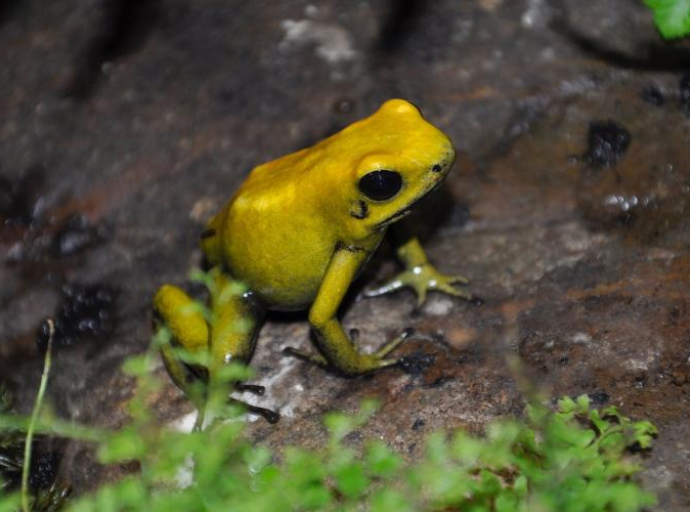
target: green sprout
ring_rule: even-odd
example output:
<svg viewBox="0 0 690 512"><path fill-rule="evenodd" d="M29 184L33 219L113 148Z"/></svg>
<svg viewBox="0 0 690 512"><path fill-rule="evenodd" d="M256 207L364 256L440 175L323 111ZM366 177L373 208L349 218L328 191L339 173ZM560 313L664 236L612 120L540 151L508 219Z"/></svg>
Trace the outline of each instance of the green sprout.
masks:
<svg viewBox="0 0 690 512"><path fill-rule="evenodd" d="M70 493L70 488L55 481L49 487L33 489L29 482L32 469L32 455L36 442L35 435L38 430L42 430L40 416L51 367L52 347L55 329L52 319L46 321L49 332L42 376L31 417L27 420L7 415L14 405L12 394L5 383L0 383L0 476L10 477L4 481L0 480L0 511L8 510L16 511L20 505L22 511L50 512L60 510ZM20 481L20 493L9 494L14 485L12 479L18 476Z"/></svg>
<svg viewBox="0 0 690 512"><path fill-rule="evenodd" d="M653 11L655 24L662 36L666 39L672 39L684 37L690 34L690 0L644 0L645 4Z"/></svg>

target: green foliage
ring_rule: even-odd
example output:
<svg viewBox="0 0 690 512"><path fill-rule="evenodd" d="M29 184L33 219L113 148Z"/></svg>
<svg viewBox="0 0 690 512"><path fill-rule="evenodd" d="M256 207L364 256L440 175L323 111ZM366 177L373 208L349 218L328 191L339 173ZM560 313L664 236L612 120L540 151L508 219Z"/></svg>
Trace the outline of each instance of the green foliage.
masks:
<svg viewBox="0 0 690 512"><path fill-rule="evenodd" d="M132 426L105 437L99 448L102 461L109 463L138 459L141 463L141 473L102 487L97 493L71 501L67 510L80 512L130 510L162 511L171 510L247 510L334 509L341 510L370 509L374 511L444 509L513 511L544 510L573 511L636 511L654 503L654 499L629 478L640 469L627 452L631 447L648 448L657 430L647 421L633 422L611 407L602 410L592 409L586 396L560 399L555 413L540 405L529 406L526 421L500 421L489 425L483 438L477 438L460 429L450 436L439 432L428 437L423 460L410 464L381 441L368 441L360 451L347 444L348 435L363 426L375 410L375 403L365 402L357 415L331 413L323 419L329 433L328 442L319 451L287 446L279 460L264 445L253 446L242 437L242 422L235 421L216 422L205 430L185 433L155 426L149 416L134 419Z"/></svg>
<svg viewBox="0 0 690 512"><path fill-rule="evenodd" d="M644 0L646 5L653 11L655 24L664 38L669 39L684 37L690 34L690 0Z"/></svg>
<svg viewBox="0 0 690 512"><path fill-rule="evenodd" d="M311 450L288 445L278 457L263 445L252 445L243 435L243 421L237 418L241 411L227 402L228 387L208 390L207 416L216 417L204 428L185 433L160 425L146 402L160 387L152 369L157 350L155 342L148 353L127 363L124 370L138 380L137 392L128 405L132 421L117 433L74 428L76 438L96 440L98 457L105 465L138 460L141 472L105 485L92 494L68 500L65 510L80 512L130 510L152 512L172 510L337 510L408 511L421 510L528 511L537 510L572 511L634 511L654 504L654 498L631 479L640 469L629 449L649 449L657 429L647 421L634 422L611 407L600 410L591 408L587 396L560 399L554 411L537 403L529 404L525 420L501 420L488 425L483 437L475 437L461 429L451 434L437 433L427 437L424 457L411 464L380 440L365 440L357 450L348 440L377 410L375 402L364 402L357 414L330 413L323 419L329 438L321 449ZM230 366L225 379L228 384L247 377L246 368ZM0 510L16 510L18 502L16 493L3 497L0 489ZM0 428L17 423L0 414ZM37 433L50 430L37 421ZM64 425L58 428L62 436L70 433Z"/></svg>
<svg viewBox="0 0 690 512"><path fill-rule="evenodd" d="M27 427L31 421L0 422L0 512L15 512L22 507L22 493L17 491L23 476L27 474L26 455ZM38 512L50 512L60 510L70 493L70 489L57 481L48 487L37 489L34 495L29 496L31 510ZM4 383L0 383L0 420L5 418L4 414L10 412L13 406L13 398L11 393ZM40 443L40 437L32 441L34 446Z"/></svg>

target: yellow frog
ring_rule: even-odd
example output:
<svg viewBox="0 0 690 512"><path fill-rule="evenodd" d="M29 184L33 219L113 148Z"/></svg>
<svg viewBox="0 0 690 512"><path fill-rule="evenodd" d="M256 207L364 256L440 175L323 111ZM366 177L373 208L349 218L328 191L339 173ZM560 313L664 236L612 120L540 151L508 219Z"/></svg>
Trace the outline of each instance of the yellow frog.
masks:
<svg viewBox="0 0 690 512"><path fill-rule="evenodd" d="M290 348L289 352L350 377L394 365L398 360L386 357L405 338L404 334L384 344L378 351L368 354L360 352L338 322L337 311L348 289L381 242L389 226L406 216L414 205L442 183L453 163L456 154L448 137L424 119L417 107L402 99L385 101L377 112L313 146L256 167L235 194L209 223L200 237L203 251L212 268L211 307L212 319L210 323L199 310L191 307L193 300L178 287L164 284L156 294L153 305L158 329L169 329L173 343L192 353L209 351L209 363L202 376L212 382L220 367L234 360L249 363L266 310L307 310L320 354L309 355ZM416 291L419 305L424 302L428 289L470 299L468 292L453 285L469 283L465 277L441 275L429 262L417 238L398 235L397 255L406 268L396 278L366 295L375 296L409 286ZM180 388L187 392L192 380L191 371L168 346L162 350L168 372ZM257 387L243 386L247 390L262 391Z"/></svg>

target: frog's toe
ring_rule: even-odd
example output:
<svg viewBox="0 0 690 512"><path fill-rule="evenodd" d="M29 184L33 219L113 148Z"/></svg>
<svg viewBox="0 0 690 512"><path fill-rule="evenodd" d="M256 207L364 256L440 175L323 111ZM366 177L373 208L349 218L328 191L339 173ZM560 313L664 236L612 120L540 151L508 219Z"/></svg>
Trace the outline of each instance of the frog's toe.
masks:
<svg viewBox="0 0 690 512"><path fill-rule="evenodd" d="M449 276L449 283L468 285L470 282L469 278L463 275L458 274L453 276Z"/></svg>
<svg viewBox="0 0 690 512"><path fill-rule="evenodd" d="M467 300L472 300L473 296L469 291L462 289L458 288L451 283L458 282L450 279L446 281L437 281L435 289L444 293L457 297L463 298Z"/></svg>
<svg viewBox="0 0 690 512"><path fill-rule="evenodd" d="M283 351L284 354L290 356L324 367L329 367L328 363L324 357L318 354L313 354L302 351L293 347L286 347Z"/></svg>
<svg viewBox="0 0 690 512"><path fill-rule="evenodd" d="M280 415L278 412L268 409L248 404L245 405L249 413L262 416L268 423L273 424L277 423L280 419Z"/></svg>
<svg viewBox="0 0 690 512"><path fill-rule="evenodd" d="M418 295L418 307L422 304L426 291L435 291L447 294L453 296L471 300L472 296L468 291L459 287L469 284L469 280L464 275L446 275L439 272L431 265L424 265L415 269L412 285Z"/></svg>
<svg viewBox="0 0 690 512"><path fill-rule="evenodd" d="M238 382L234 384L236 390L240 392L248 392L254 394L258 396L263 396L265 393L265 387L260 385L248 384Z"/></svg>
<svg viewBox="0 0 690 512"><path fill-rule="evenodd" d="M411 328L407 328L398 336L392 340L387 342L372 355L381 362L389 363L384 366L388 366L399 362L396 360L388 360L382 359L386 356L400 345L404 341L410 337L414 334L414 330Z"/></svg>
<svg viewBox="0 0 690 512"><path fill-rule="evenodd" d="M278 422L280 418L280 414L278 412L265 408L253 405L237 399L232 397L228 397L228 402L232 403L236 403L240 405L246 409L249 413L261 416L269 423L274 424Z"/></svg>
<svg viewBox="0 0 690 512"><path fill-rule="evenodd" d="M424 304L426 300L427 296L427 289L424 287L414 287L417 296L417 300L416 309L419 310Z"/></svg>
<svg viewBox="0 0 690 512"><path fill-rule="evenodd" d="M396 291L408 285L406 282L398 276L391 280L376 288L365 290L363 295L368 298L380 296L389 293Z"/></svg>

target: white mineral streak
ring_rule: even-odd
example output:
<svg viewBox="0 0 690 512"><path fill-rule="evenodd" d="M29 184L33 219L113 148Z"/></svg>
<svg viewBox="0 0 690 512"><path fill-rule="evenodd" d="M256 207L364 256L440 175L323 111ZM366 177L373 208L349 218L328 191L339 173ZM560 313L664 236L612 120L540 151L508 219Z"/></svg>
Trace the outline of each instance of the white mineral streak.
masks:
<svg viewBox="0 0 690 512"><path fill-rule="evenodd" d="M336 64L354 59L356 55L352 36L348 31L338 25L304 19L302 20L284 20L281 24L285 34L279 46L283 50L296 46L300 46L311 43L316 45L316 54L330 64Z"/></svg>

